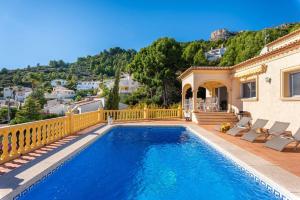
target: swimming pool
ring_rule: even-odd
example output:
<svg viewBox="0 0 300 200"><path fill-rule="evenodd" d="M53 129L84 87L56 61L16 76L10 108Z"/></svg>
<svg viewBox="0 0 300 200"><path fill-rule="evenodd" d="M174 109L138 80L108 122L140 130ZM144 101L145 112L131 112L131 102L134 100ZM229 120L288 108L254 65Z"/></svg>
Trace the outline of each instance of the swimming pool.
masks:
<svg viewBox="0 0 300 200"><path fill-rule="evenodd" d="M56 170L21 196L20 199L28 199L32 200L39 199L47 200L58 199L68 200L81 199L97 199L108 200L115 199L119 200L128 199L148 200L205 199L252 199L269 200L276 199L270 191L245 173L233 163L183 127L120 126L113 128L107 133L61 166Z"/></svg>

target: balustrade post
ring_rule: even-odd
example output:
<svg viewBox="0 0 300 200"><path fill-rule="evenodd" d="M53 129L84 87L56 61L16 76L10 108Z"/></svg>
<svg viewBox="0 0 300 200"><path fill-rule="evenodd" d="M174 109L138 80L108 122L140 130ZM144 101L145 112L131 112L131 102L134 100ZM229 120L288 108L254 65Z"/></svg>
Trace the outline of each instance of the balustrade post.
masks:
<svg viewBox="0 0 300 200"><path fill-rule="evenodd" d="M2 143L2 149L1 162L7 160L9 156L9 144L8 133L7 129L4 129L3 131L2 138L3 136Z"/></svg>
<svg viewBox="0 0 300 200"><path fill-rule="evenodd" d="M11 132L12 136L11 137L11 149L10 156L12 157L16 157L14 156L18 155L17 146L17 131L14 129L12 129Z"/></svg>
<svg viewBox="0 0 300 200"><path fill-rule="evenodd" d="M145 105L144 110L144 119L148 119L149 118L149 114L148 116L149 108L148 110L147 105Z"/></svg>
<svg viewBox="0 0 300 200"><path fill-rule="evenodd" d="M182 111L183 113L181 103L178 107L178 111L177 115L181 120L182 116Z"/></svg>
<svg viewBox="0 0 300 200"><path fill-rule="evenodd" d="M103 113L104 115L104 110L102 107L98 109L98 122L103 122L104 120Z"/></svg>
<svg viewBox="0 0 300 200"><path fill-rule="evenodd" d="M67 134L69 135L73 134L74 130L74 126L73 115L72 111L68 111L67 113L66 111L67 121L67 125L68 123L67 128L68 126Z"/></svg>

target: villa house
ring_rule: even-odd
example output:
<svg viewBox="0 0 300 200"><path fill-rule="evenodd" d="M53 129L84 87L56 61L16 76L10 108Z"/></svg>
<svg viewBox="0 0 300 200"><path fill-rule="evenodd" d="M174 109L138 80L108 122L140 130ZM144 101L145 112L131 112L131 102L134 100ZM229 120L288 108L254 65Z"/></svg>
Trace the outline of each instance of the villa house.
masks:
<svg viewBox="0 0 300 200"><path fill-rule="evenodd" d="M241 111L245 111L249 112L253 119L262 118L270 120L266 127L271 125L274 121L283 121L291 123L289 130L295 131L299 128L300 120L299 115L300 109L300 30L299 29L266 45L261 54L255 57L233 66L224 67L210 66L198 66L190 67L179 76L182 81L182 102L185 110L192 110L192 120L204 124L206 123L205 119L209 115L217 115L221 112L203 112L206 111L227 111L227 115L237 114ZM206 104L204 99L208 99L208 104ZM221 122L216 119L215 124Z"/></svg>
<svg viewBox="0 0 300 200"><path fill-rule="evenodd" d="M56 86L58 87L54 87L52 92L50 93L45 93L45 98L48 99L69 99L74 97L75 95L75 91L73 90L68 89L62 86Z"/></svg>
<svg viewBox="0 0 300 200"><path fill-rule="evenodd" d="M122 94L128 94L133 92L139 87L139 83L136 81L134 81L131 75L126 73L123 73L121 76L119 86L119 93Z"/></svg>
<svg viewBox="0 0 300 200"><path fill-rule="evenodd" d="M66 86L68 82L67 80L61 79L55 79L51 81L51 85L52 87L61 86Z"/></svg>
<svg viewBox="0 0 300 200"><path fill-rule="evenodd" d="M32 93L32 89L27 87L19 86L14 86L12 87L5 87L3 91L3 96L6 100L6 98L14 99L16 101L20 102L24 102L27 97Z"/></svg>
<svg viewBox="0 0 300 200"><path fill-rule="evenodd" d="M139 83L136 81L134 81L131 75L126 73L122 73L120 78L119 87L119 93L122 94L128 94L133 92L139 87ZM100 81L82 81L77 83L77 90L83 90L98 89L100 84ZM109 90L113 88L114 84L114 79L107 79L103 81L103 83Z"/></svg>
<svg viewBox="0 0 300 200"><path fill-rule="evenodd" d="M78 81L77 88L75 89L80 90L85 90L98 89L99 87L100 81L80 81L79 83Z"/></svg>

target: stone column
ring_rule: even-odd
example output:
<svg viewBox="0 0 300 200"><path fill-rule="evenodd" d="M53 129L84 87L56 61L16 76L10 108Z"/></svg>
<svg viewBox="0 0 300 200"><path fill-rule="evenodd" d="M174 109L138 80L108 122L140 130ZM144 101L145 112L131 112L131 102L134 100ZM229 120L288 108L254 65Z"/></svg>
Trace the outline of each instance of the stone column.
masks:
<svg viewBox="0 0 300 200"><path fill-rule="evenodd" d="M228 104L227 108L228 107L227 111L229 114L232 110L232 88L229 88L227 87Z"/></svg>
<svg viewBox="0 0 300 200"><path fill-rule="evenodd" d="M182 98L181 104L183 111L185 109L184 105L185 107L185 93L186 93L182 88L182 94L181 92Z"/></svg>
<svg viewBox="0 0 300 200"><path fill-rule="evenodd" d="M193 101L192 105L193 103L193 108L192 108L194 113L195 112L197 111L197 90L194 89L193 92Z"/></svg>

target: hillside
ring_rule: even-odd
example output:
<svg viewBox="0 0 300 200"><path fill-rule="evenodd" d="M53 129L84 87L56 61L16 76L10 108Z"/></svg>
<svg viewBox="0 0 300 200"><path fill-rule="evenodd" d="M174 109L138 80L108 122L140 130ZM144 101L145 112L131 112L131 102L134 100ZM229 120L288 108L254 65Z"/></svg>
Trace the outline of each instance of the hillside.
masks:
<svg viewBox="0 0 300 200"><path fill-rule="evenodd" d="M83 57L79 57L76 62L72 63L66 63L61 60L57 61L53 60L47 65L28 66L23 69L12 70L2 69L0 72L0 91L2 90L1 88L9 86L16 85L30 86L32 83L32 76L38 76L45 85L49 84L51 80L59 78L68 80L71 82L75 82L79 80L98 80L104 77L110 77L114 76L114 73L117 68L123 68L129 63L130 63L137 51L131 49L127 50L118 47L105 50L96 55L92 56Z"/></svg>
<svg viewBox="0 0 300 200"><path fill-rule="evenodd" d="M133 104L138 102L138 99L144 99L148 102L169 104L180 100L180 85L176 77L187 68L192 65L231 66L246 60L259 54L264 45L299 28L300 28L300 23L295 23L291 24L286 24L257 31L242 31L224 41L210 41L200 40L188 42L179 42L170 38L161 38L155 41L150 45L141 49L138 53L131 49L127 50L117 47L105 50L94 56L80 57L73 63L66 63L62 60L56 61L50 61L48 65L42 66L27 67L23 69L13 70L2 69L0 72L0 89L7 86L16 85L30 86L37 77L45 86L49 86L51 80L58 78L67 79L69 82L69 88L74 88L77 81L82 80L98 80L107 77L112 77L117 69L126 70L134 74L135 78L145 86L142 89L128 99L128 103ZM227 49L223 57L219 60L209 62L205 57L205 51L223 46Z"/></svg>

